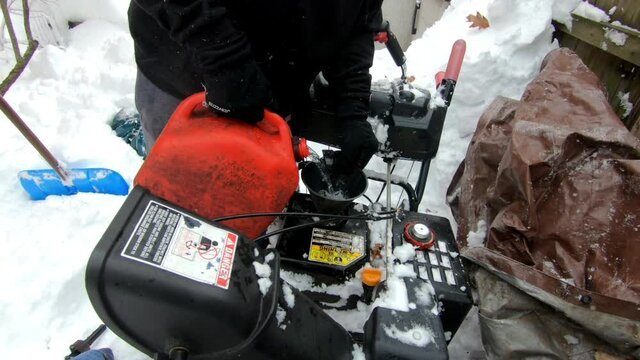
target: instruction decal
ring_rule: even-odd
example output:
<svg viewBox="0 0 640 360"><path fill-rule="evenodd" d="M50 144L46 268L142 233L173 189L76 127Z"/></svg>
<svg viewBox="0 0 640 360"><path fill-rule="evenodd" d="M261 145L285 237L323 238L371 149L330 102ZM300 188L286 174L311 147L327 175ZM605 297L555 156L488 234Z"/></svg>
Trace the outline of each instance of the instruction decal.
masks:
<svg viewBox="0 0 640 360"><path fill-rule="evenodd" d="M347 266L360 259L365 256L365 240L363 236L319 228L314 228L312 234L311 242L309 252L309 260L312 261L326 264L342 266Z"/></svg>
<svg viewBox="0 0 640 360"><path fill-rule="evenodd" d="M228 289L238 238L237 234L230 232L202 222L180 211L151 200L120 255L124 257L166 270L193 280Z"/></svg>

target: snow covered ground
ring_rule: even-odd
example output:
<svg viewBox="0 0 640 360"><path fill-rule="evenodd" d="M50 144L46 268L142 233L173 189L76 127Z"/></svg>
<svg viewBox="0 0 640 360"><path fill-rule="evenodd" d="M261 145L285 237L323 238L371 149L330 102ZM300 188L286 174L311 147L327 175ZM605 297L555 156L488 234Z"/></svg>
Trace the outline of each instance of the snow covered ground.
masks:
<svg viewBox="0 0 640 360"><path fill-rule="evenodd" d="M0 195L3 200L0 209L0 243L5 246L0 255L0 353L2 358L59 358L67 354L69 344L91 332L100 322L89 302L84 287L84 270L89 254L125 198L96 194L81 194L65 197L52 197L40 202L30 201L20 186L15 174L22 169L46 168L46 164L8 121L0 121ZM83 23L66 32L67 46L63 48L47 46L38 50L25 72L5 97L55 155L70 167L106 167L119 171L130 183L142 163L135 151L113 134L108 121L121 108L132 108L135 73L132 44L126 24L127 0L94 0L81 2L66 0L60 2L60 16ZM433 89L433 75L444 68L453 42L460 38L467 41L467 53L451 108L448 114L438 156L432 163L426 194L419 210L450 216L444 200L446 188L455 169L464 156L468 142L483 109L498 95L519 98L525 86L537 74L542 58L558 44L552 42L551 17L567 21L569 11L578 4L578 0L453 0L442 18L407 50L409 75L416 76L416 84ZM108 331L95 345L112 347L118 359L148 359ZM398 77L399 73L386 50L377 51L372 72L375 79ZM486 29L469 28L465 17L478 11L489 19L491 26ZM0 53L0 76L6 75L14 63L10 47L6 45ZM381 161L375 160L368 166L381 172L385 169ZM402 163L397 174L407 174L411 164Z"/></svg>

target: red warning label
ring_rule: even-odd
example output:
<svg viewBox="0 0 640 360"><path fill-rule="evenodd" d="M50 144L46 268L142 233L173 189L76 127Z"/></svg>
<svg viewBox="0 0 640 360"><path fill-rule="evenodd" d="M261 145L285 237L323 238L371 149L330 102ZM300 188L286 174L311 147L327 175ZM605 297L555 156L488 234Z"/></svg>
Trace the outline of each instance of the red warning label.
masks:
<svg viewBox="0 0 640 360"><path fill-rule="evenodd" d="M237 235L230 233L227 236L227 240L224 248L217 279L216 284L220 287L227 289L229 285L229 281L231 274L237 241Z"/></svg>
<svg viewBox="0 0 640 360"><path fill-rule="evenodd" d="M127 258L169 271L197 281L228 289L239 235L203 222L180 211L151 200L124 248L121 255Z"/></svg>

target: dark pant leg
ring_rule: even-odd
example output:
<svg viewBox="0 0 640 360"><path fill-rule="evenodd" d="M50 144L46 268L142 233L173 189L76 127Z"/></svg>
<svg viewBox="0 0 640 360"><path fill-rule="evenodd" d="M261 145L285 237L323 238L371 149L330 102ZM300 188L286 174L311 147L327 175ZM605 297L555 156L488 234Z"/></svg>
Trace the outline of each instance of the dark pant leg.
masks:
<svg viewBox="0 0 640 360"><path fill-rule="evenodd" d="M145 142L149 152L181 100L166 93L153 84L138 70L137 75L135 89L135 103L138 111L141 117L141 123Z"/></svg>

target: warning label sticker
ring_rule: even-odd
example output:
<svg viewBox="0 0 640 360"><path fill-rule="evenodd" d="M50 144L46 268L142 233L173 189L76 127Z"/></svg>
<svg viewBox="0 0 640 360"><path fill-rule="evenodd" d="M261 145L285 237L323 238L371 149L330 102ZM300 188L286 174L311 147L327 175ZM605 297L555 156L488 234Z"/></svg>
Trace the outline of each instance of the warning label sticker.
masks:
<svg viewBox="0 0 640 360"><path fill-rule="evenodd" d="M121 255L127 258L142 262L180 275L201 282L228 289L232 267L238 239L238 235L201 222L193 217L159 203L151 201L126 244Z"/></svg>
<svg viewBox="0 0 640 360"><path fill-rule="evenodd" d="M313 229L309 253L309 260L312 261L326 264L342 266L347 266L360 259L365 255L365 241L364 236L318 228Z"/></svg>

